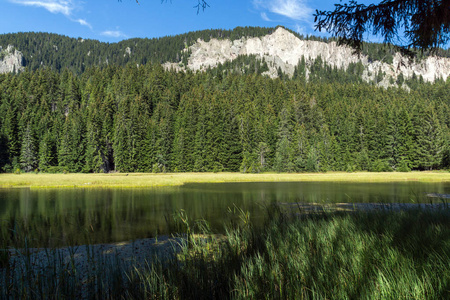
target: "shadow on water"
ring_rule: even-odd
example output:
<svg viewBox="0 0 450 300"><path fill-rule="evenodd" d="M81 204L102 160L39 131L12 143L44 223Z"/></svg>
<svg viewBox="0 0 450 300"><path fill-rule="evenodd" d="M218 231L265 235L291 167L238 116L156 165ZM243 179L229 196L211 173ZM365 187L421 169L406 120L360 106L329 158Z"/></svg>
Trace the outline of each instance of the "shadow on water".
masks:
<svg viewBox="0 0 450 300"><path fill-rule="evenodd" d="M236 215L228 212L230 208L237 207L248 213L254 226L262 226L266 217L265 208L273 202L296 206L299 198L307 205L314 203L324 206L330 204L356 202L361 204L374 203L419 203L440 202L439 198L425 198L426 193L450 194L450 184L402 183L373 184L349 183L297 183L273 182L269 183L190 184L180 187L172 187L153 189L51 189L47 190L13 189L0 189L0 203L1 237L5 245L14 245L20 247L24 236L28 237L28 242L37 247L53 247L65 245L76 245L90 243L106 243L131 240L175 233L178 229L173 225L173 213L183 209L192 220L203 219L207 221L214 232L224 232L224 226L228 223L236 221Z"/></svg>
<svg viewBox="0 0 450 300"><path fill-rule="evenodd" d="M230 225L226 236L211 234L207 222L199 222L184 209L176 211L175 216L166 215L169 230L184 232L185 241L171 257L160 263L157 256L148 264L140 265L137 259L123 259L123 265L116 262L124 252L124 248L134 251L137 245L150 240L120 243L121 252L111 252L110 245L92 245L55 250L50 258L59 259L61 251L76 249L65 256L70 258L48 276L41 276L39 265L34 277L16 268L17 260L31 270L37 269L33 263L34 254L15 257L0 258L0 274L5 282L13 282L13 288L2 288L7 294L24 296L43 287L43 295L56 294L87 298L108 298L104 295L121 295L125 292L132 298L191 298L237 299L286 298L291 299L318 298L417 299L448 299L448 272L450 229L450 204L444 200L440 203L338 203L278 202L267 198L265 203L259 202L260 212L265 217L259 226L250 221L250 213L236 205L222 212L222 226L226 215L239 219L229 219ZM93 237L96 231L104 231L106 236L113 233L122 221L129 221L131 213L120 213L111 201L107 210L84 212L79 208L63 214L42 215L30 213L8 225L14 226L9 234L28 230L25 242L31 242L33 236L44 239L45 232L54 232L68 244ZM64 279L61 287L53 282L56 276ZM196 237L191 234L194 229L206 231ZM96 261L93 257L94 249L100 251ZM71 271L84 269L88 264L87 273ZM106 250L100 247L107 247L108 255L99 254ZM12 234L12 239L24 237ZM158 245L158 239L149 242ZM86 253L87 260L78 251ZM258 197L267 196L260 192ZM212 199L206 193L205 199ZM371 206L382 207L375 210ZM109 271L104 272L105 264ZM58 231L62 223L64 228Z"/></svg>

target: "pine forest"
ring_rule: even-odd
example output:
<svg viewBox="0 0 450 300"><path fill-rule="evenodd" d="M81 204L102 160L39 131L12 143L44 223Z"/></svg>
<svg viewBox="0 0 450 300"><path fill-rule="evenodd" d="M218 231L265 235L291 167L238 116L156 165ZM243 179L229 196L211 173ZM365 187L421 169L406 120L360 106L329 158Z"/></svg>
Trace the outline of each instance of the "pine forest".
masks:
<svg viewBox="0 0 450 300"><path fill-rule="evenodd" d="M185 64L187 59L184 50L199 38L207 41L213 38L235 40L245 36L259 37L274 32L277 28L239 27L232 30L207 30L156 39L132 39L113 44L43 33L21 33L0 35L0 45L12 44L23 52L24 71L0 75L0 172L257 172L395 171L448 169L450 165L450 80L436 79L432 84L417 76L390 78L392 86L386 89L376 85L386 74L376 73L375 82L362 81L364 66L360 63L350 63L345 70L330 66L318 56L312 63L301 58L291 78L279 70L277 79L272 79L262 74L268 70L266 61L253 55L238 57L234 60L200 72L167 70L160 65L167 61ZM382 44L365 43L362 50L369 60L391 62L394 53ZM297 36L302 39L330 41L326 39ZM448 56L449 51L440 49L440 56ZM134 55L125 55L127 46ZM418 58L428 54L421 53Z"/></svg>
<svg viewBox="0 0 450 300"><path fill-rule="evenodd" d="M450 82L437 81L433 84L411 79L407 83L412 88L408 91L402 88L380 88L370 84L356 81L353 70L329 70L325 63L319 63L307 80L300 69L292 79L286 78L271 79L258 74L253 66L239 72L218 68L196 73L168 71L158 64L149 63L144 65L129 64L125 66L90 67L80 75L66 69L60 72L43 69L0 75L0 168L3 172L30 171L53 172L212 172L228 171L253 172L275 171L279 172L370 171L399 171L445 169L450 167Z"/></svg>

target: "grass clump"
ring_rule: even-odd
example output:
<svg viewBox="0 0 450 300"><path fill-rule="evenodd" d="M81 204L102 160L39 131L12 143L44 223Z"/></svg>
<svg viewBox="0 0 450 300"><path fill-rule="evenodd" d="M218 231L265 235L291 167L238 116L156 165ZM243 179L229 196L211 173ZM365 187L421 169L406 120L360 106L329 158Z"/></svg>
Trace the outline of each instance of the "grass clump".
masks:
<svg viewBox="0 0 450 300"><path fill-rule="evenodd" d="M448 230L442 230L444 225L448 225L448 217L434 216L417 212L381 212L309 217L303 220L293 220L271 223L267 229L256 254L242 262L240 273L235 275L234 286L235 298L283 298L294 299L315 298L344 299L353 298L376 299L442 299L449 295L449 253L448 242L450 238Z"/></svg>
<svg viewBox="0 0 450 300"><path fill-rule="evenodd" d="M276 205L267 209L268 216L266 226L253 228L248 214L238 209L231 210L241 217L229 225L225 235L214 235L205 222L190 221L183 211L177 214L177 223L186 233L180 243L179 252L171 257L154 256L143 266L136 265L126 268L117 263L108 263L108 272L97 272L92 276L90 288L85 296L92 299L99 298L164 299L376 299L448 299L450 295L450 211L446 209L439 210L415 209L400 211L391 210L305 214L284 213ZM59 294L51 294L49 298L76 298L79 284L74 276L59 274L60 284L67 288L58 290ZM21 298L26 295L19 288L35 286L36 277L20 285L4 275L14 273L10 270L2 273L1 294L5 295L5 287L9 285L12 298Z"/></svg>
<svg viewBox="0 0 450 300"><path fill-rule="evenodd" d="M272 217L265 228L257 229L250 226L231 228L214 252L204 251L208 244L197 244L186 251L184 258L176 261L166 269L152 269L139 273L140 296L160 298L261 299L347 299L351 298L374 299L447 299L450 295L450 218L448 210L435 211L410 210L406 211L392 211L324 214L300 217L271 212Z"/></svg>

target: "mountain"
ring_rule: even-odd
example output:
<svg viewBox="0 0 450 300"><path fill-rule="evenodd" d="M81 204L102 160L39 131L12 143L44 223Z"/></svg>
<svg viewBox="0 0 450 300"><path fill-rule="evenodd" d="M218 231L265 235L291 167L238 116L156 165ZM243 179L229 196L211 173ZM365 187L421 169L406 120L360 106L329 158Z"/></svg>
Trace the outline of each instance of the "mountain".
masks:
<svg viewBox="0 0 450 300"><path fill-rule="evenodd" d="M0 62L0 73L17 71L27 67L33 70L43 67L49 67L57 72L67 68L78 74L83 73L86 68L93 66L103 66L114 64L123 66L128 63L143 64L149 62L163 64L166 69L199 71L209 69L228 64L228 68L240 69L230 62L247 55L261 64L259 72L272 78L279 77L281 73L293 78L301 68L307 80L318 64L328 68L355 72L362 80L386 87L402 83L404 79L421 78L425 81L433 82L437 79L446 80L450 74L450 57L428 55L412 60L380 44L369 43L365 44L362 54L358 55L349 47L337 45L337 41L300 36L282 27L273 28L239 27L233 30L211 30L192 32L181 35L156 39L132 39L113 44L103 43L93 40L75 39L53 34L39 33L24 33L0 35L0 45L11 50L14 45L14 52L3 51ZM448 50L440 53L445 56L449 56ZM248 61L239 65L248 66Z"/></svg>
<svg viewBox="0 0 450 300"><path fill-rule="evenodd" d="M9 73L23 70L23 56L21 52L16 49L11 45L7 45L9 46L5 49L3 49L1 45L0 48L0 73Z"/></svg>
<svg viewBox="0 0 450 300"><path fill-rule="evenodd" d="M353 171L396 171L450 169L450 81L448 77L448 58L424 55L411 62L379 44L365 44L361 56L354 55L351 49L337 46L335 41L301 36L282 28L239 28L231 31L211 30L158 39L136 39L110 44L43 33L20 33L0 36L2 67L8 73L0 74L0 172L175 172L230 171L253 172L273 171L282 172Z"/></svg>
<svg viewBox="0 0 450 300"><path fill-rule="evenodd" d="M426 81L432 82L439 77L445 81L450 74L450 58L431 56L415 61L403 56L399 53L395 53L391 62L373 61L367 54L357 55L351 48L344 46L338 46L335 41L327 43L319 41L303 40L282 27L278 27L273 33L265 36L250 38L246 37L233 41L212 39L208 43L199 39L195 44L183 51L189 54L187 67L171 63L165 64L166 68L174 67L178 69L188 68L194 71L214 67L221 63L234 60L241 55L254 55L260 59L264 59L268 63L269 70L263 73L273 78L278 76L278 70L292 77L296 66L300 63L301 59L305 59L307 68L306 72L307 76L316 59L321 58L327 65L341 69L347 69L350 64L362 63L364 69L362 76L364 80L370 82L375 80L378 72L385 74L384 81L378 84L387 85L389 77L395 80L402 74L405 79L415 76L421 77Z"/></svg>
<svg viewBox="0 0 450 300"><path fill-rule="evenodd" d="M104 67L112 64L120 66L124 66L129 63L137 64L175 62L181 62L182 50L199 40L208 41L213 38L235 40L246 36L255 37L263 36L272 33L276 28L244 27L238 27L232 30L206 30L186 33L180 35L149 39L134 38L115 43L105 43L94 40L69 37L55 34L38 32L23 32L0 35L0 46L6 49L10 45L22 53L23 57L22 66L32 71L45 67L59 72L68 69L77 74L83 73L85 69L94 66Z"/></svg>

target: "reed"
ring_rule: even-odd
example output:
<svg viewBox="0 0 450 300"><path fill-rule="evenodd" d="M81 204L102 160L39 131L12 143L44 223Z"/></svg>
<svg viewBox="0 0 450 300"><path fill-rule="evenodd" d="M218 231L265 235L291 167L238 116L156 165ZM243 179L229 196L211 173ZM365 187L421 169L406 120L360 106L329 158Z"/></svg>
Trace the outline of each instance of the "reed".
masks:
<svg viewBox="0 0 450 300"><path fill-rule="evenodd" d="M237 208L231 210L240 217L226 227L226 235L214 235L203 221L190 220L183 212L177 212L178 226L186 233L173 248L173 256L164 256L150 253L145 264L125 264L113 259L92 259L91 270L81 278L72 265L58 257L57 251L49 250L48 259L53 262L51 270L45 276L38 272L22 272L34 270L32 256L25 251L13 260L19 265L12 266L10 258L1 265L0 294L6 299L33 297L37 298L136 299L270 299L275 298L298 299L346 299L350 298L375 299L448 299L450 295L450 215L449 209L412 209L399 211L392 209L374 211L305 213L301 211L287 212L275 205L267 208L267 221L264 227L253 228L249 214Z"/></svg>

